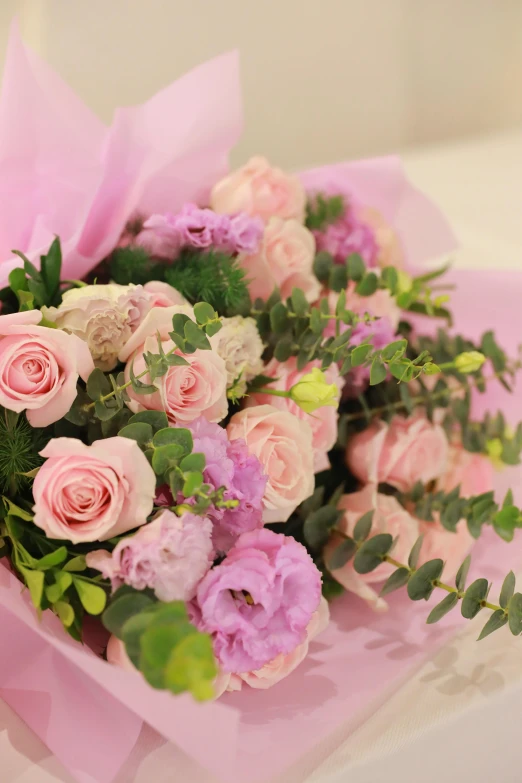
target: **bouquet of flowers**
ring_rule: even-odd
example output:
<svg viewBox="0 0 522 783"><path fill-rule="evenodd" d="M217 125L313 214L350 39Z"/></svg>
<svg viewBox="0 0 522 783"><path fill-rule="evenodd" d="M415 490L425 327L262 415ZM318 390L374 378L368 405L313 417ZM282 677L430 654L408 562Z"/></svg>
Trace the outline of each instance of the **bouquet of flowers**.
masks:
<svg viewBox="0 0 522 783"><path fill-rule="evenodd" d="M12 574L27 587L35 612L53 611L73 640L89 643L95 627L99 655L155 688L208 701L228 691L271 688L305 661L311 641L329 626L329 608L345 590L373 610L387 610L387 595L402 588L412 601L442 597L425 615L431 625L458 606L465 619L487 611L481 638L507 624L514 635L522 633L522 600L511 571L505 578L497 602L489 599L489 578L467 579L472 546L487 525L509 542L522 517L510 491L497 500L493 491L493 466L518 464L522 445L522 425L509 429L502 413L472 416L472 401L493 383L511 389L520 365L519 356L508 356L489 329L476 341L452 331L451 286L445 284L446 265L427 271L414 269L424 254L401 236L401 215L392 226L378 192L385 180L398 182L395 161L329 167L294 177L256 156L231 174L216 175L202 194L180 202L176 176L162 170L163 204L172 187L172 209L145 208L154 198L131 204L110 245L61 240L59 215L54 224L57 235L41 255L28 243L6 264L0 321L0 553ZM434 233L449 234L438 217L432 220ZM383 178L376 190L368 185L379 169ZM401 204L400 195L392 190L391 203Z"/></svg>

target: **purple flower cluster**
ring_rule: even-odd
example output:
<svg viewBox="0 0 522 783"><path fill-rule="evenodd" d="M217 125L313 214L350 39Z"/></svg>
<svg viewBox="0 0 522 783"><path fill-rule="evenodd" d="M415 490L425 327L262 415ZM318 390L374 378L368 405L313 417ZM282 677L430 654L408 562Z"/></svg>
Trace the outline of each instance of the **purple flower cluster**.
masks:
<svg viewBox="0 0 522 783"><path fill-rule="evenodd" d="M255 456L250 454L244 441L240 440L229 441L226 430L214 423L208 422L203 416L188 425L192 432L194 441L193 452L204 453L206 461L204 480L215 489L223 486L227 488L224 494L224 500L239 500L238 506L228 509L210 508L207 513L214 523L212 538L216 551L228 551L240 534L262 527L262 504L267 478L263 473L261 464Z"/></svg>
<svg viewBox="0 0 522 783"><path fill-rule="evenodd" d="M135 243L145 248L154 257L172 260L182 248L187 247L198 249L206 249L210 247L233 254L245 253L250 254L257 252L263 235L264 227L263 221L259 218L240 213L234 215L218 214L211 210L190 203L184 205L178 214L153 214L145 222L142 229L135 239Z"/></svg>
<svg viewBox="0 0 522 783"><path fill-rule="evenodd" d="M339 220L329 226L323 231L314 232L316 241L317 251L328 251L337 263L344 263L347 257L352 254L359 254L369 268L377 265L378 247L373 229L358 216L358 211L354 206L350 206Z"/></svg>

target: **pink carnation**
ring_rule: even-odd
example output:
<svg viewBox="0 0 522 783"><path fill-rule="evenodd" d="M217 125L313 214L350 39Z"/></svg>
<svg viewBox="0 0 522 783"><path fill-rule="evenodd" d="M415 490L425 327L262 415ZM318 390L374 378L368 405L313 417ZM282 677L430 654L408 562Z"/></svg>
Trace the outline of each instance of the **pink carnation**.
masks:
<svg viewBox="0 0 522 783"><path fill-rule="evenodd" d="M402 491L409 491L418 480L425 484L442 476L446 468L448 457L448 442L444 431L440 425L434 424L419 414L407 418L399 415L394 416L389 424L383 421L376 421L363 431L352 436L347 445L346 458L349 469L361 482L386 483Z"/></svg>
<svg viewBox="0 0 522 783"><path fill-rule="evenodd" d="M368 267L376 266L379 251L374 230L364 218L358 208L350 205L346 210L343 216L334 223L327 226L325 230L314 232L318 251L325 251L331 254L337 263L344 263L349 256L353 254L359 255Z"/></svg>
<svg viewBox="0 0 522 783"><path fill-rule="evenodd" d="M267 403L281 410L288 410L299 419L307 422L311 426L314 455L314 473L328 469L329 463L327 454L333 447L337 439L338 409L330 406L319 408L311 415L303 411L296 403L289 399L260 393L254 393L247 398L247 406L251 407ZM282 363L273 359L263 368L262 373L269 377L278 379L269 387L276 390L287 391L314 367L320 367L320 361L309 362L303 370L297 370L297 361L294 357ZM327 383L336 385L339 391L339 398L344 382L335 363L324 371Z"/></svg>
<svg viewBox="0 0 522 783"><path fill-rule="evenodd" d="M321 576L306 549L292 538L262 529L241 536L223 562L209 571L200 584L193 607L193 618L199 629L212 634L215 654L224 672L246 672L260 668L280 654L289 654L306 639L306 631L313 614L318 608L321 596Z"/></svg>
<svg viewBox="0 0 522 783"><path fill-rule="evenodd" d="M140 528L136 534L119 541L111 555L106 550L98 550L87 555L87 565L100 571L104 577L111 579L113 589L117 589L121 584L127 584L138 590L152 588L160 601L190 600L195 596L197 586L210 567L212 548L211 536L212 524L210 520L190 513L184 513L182 517L178 517L168 509L160 513L152 522Z"/></svg>

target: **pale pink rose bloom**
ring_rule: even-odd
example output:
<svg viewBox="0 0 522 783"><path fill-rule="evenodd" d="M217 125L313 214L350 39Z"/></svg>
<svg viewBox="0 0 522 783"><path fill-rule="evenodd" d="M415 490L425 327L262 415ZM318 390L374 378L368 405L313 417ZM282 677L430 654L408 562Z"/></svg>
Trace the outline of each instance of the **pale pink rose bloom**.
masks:
<svg viewBox="0 0 522 783"><path fill-rule="evenodd" d="M329 623L330 616L328 603L323 596L318 609L313 615L307 628L307 638L290 653L285 655L281 653L268 663L259 669L239 674L220 674L219 685L223 690L232 691L241 690L243 683L255 689L268 689L292 673L308 654L310 642L326 629ZM229 682L225 682L228 676Z"/></svg>
<svg viewBox="0 0 522 783"><path fill-rule="evenodd" d="M388 533L397 539L392 556L400 562L406 562L410 552L419 535L419 524L394 497L378 493L376 485L368 484L360 491L345 495L341 499L337 507L345 513L337 527L344 533L352 537L356 522L368 511L375 510L370 536L383 533ZM371 585L384 582L396 568L390 564L384 562L368 574L359 574L354 570L353 559L341 568L330 571L335 579L347 590L356 594L379 611L386 610L387 604ZM324 550L324 558L327 565L335 549L344 540L334 533Z"/></svg>
<svg viewBox="0 0 522 783"><path fill-rule="evenodd" d="M381 420L373 422L368 428L350 437L347 447L346 456L347 465L353 474L363 483L387 483L402 491L409 491L418 480L426 484L441 477L446 468L448 457L448 441L442 427L417 414L408 418L398 415L394 416L389 424Z"/></svg>
<svg viewBox="0 0 522 783"><path fill-rule="evenodd" d="M307 422L310 426L312 431L314 455L314 472L318 473L329 468L328 452L332 449L337 439L338 409L331 406L325 406L316 410L313 414L306 413L292 400L285 398L258 393L253 393L246 400L247 407L268 403L282 410L288 410L299 419ZM262 374L277 379L270 387L275 390L287 391L314 367L320 367L320 361L315 361L308 363L302 371L297 370L297 359L293 357L282 364L273 358L262 370ZM339 372L338 366L334 363L324 371L327 383L336 385L340 396L344 381Z"/></svg>
<svg viewBox="0 0 522 783"><path fill-rule="evenodd" d="M433 513L434 521L430 522L419 519L419 533L424 535L419 558L419 566L429 560L439 558L444 561L444 582L455 578L458 569L471 550L475 541L469 532L465 519L457 523L456 533L444 528L440 521L438 513Z"/></svg>
<svg viewBox="0 0 522 783"><path fill-rule="evenodd" d="M227 372L224 360L213 350L198 350L185 356L187 365L169 367L165 375L157 378L153 385L159 390L151 394L136 394L130 386L127 390L130 399L126 404L134 413L145 410L164 410L172 424L190 423L202 415L210 422L221 422L228 413L227 386ZM125 368L125 379L129 381L131 365L137 377L146 370L144 352L158 353L157 337L148 337L141 349L131 356ZM162 350L167 353L176 347L173 340L161 340ZM149 374L141 378L142 382L150 383ZM176 350L176 354L183 355L180 351ZM161 312L161 308L156 309Z"/></svg>
<svg viewBox="0 0 522 783"><path fill-rule="evenodd" d="M165 282L159 281L149 281L143 286L146 293L150 295L151 308L160 307L167 308L173 305L189 305L184 296L172 286Z"/></svg>
<svg viewBox="0 0 522 783"><path fill-rule="evenodd" d="M215 212L231 214L245 212L252 216L257 215L266 221L274 215L286 219L295 219L303 223L305 215L306 195L303 185L296 176L286 174L281 169L271 166L264 157L254 156L244 165L221 180L213 187L210 198L210 206Z"/></svg>
<svg viewBox="0 0 522 783"><path fill-rule="evenodd" d="M34 523L51 538L68 540L75 543L107 540L144 524L152 510L156 488L156 477L147 459L135 441L122 437L114 437L94 442L89 446L74 438L57 438L50 441L40 454L47 460L39 470L33 484L34 508Z"/></svg>
<svg viewBox="0 0 522 783"><path fill-rule="evenodd" d="M462 497L469 497L493 490L494 470L491 460L483 454L467 452L460 443L450 443L446 469L437 484L437 489L449 492L460 484L460 493Z"/></svg>
<svg viewBox="0 0 522 783"><path fill-rule="evenodd" d="M356 293L355 289L357 284L353 281L350 281L346 289L346 309L351 311L360 316L368 313L377 318L387 318L392 328L396 330L401 318L401 311L397 304L395 299L387 289L379 289L373 294L369 296L362 296ZM335 314L335 310L339 295L337 292L331 291L328 296L328 300L331 312Z"/></svg>
<svg viewBox="0 0 522 783"><path fill-rule="evenodd" d="M294 287L302 288L308 301L313 302L319 297L321 287L313 272L313 264L315 253L315 239L312 233L296 220L284 220L278 217L272 217L267 224L259 251L254 254L240 256L241 267L247 272L251 297L266 299L270 296L275 288L279 289L283 299L290 296Z"/></svg>
<svg viewBox="0 0 522 783"><path fill-rule="evenodd" d="M285 522L298 505L314 492L314 479L312 431L308 423L299 419L288 411L281 411L271 405L259 405L242 411L233 415L227 429L229 440L242 439L246 442L248 450L258 458L268 479L263 500L264 506L263 519L265 523Z"/></svg>
<svg viewBox="0 0 522 783"><path fill-rule="evenodd" d="M193 308L187 304L181 304L167 307L155 307L148 312L144 319L132 335L119 352L118 358L120 362L126 362L132 354L141 349L147 338L152 337L156 338L156 350L158 334L162 340L166 340L173 329L172 319L175 314L182 314L186 315L195 321Z"/></svg>
<svg viewBox="0 0 522 783"><path fill-rule="evenodd" d="M377 261L379 267L393 266L402 270L405 266L404 252L399 237L391 225L386 222L380 212L371 208L364 208L360 210L360 217L374 231L374 238L378 248Z"/></svg>
<svg viewBox="0 0 522 783"><path fill-rule="evenodd" d="M61 419L70 409L76 397L77 391L76 387L79 375L85 382L95 367L87 346L81 339L56 329L38 326L42 316L38 310L0 316L0 405L19 413L25 410L29 423L34 427L45 427Z"/></svg>
<svg viewBox="0 0 522 783"><path fill-rule="evenodd" d="M106 372L114 369L118 359L118 353L151 309L151 297L142 286L129 285L124 286L113 283L106 285L90 285L71 289L65 292L60 307L42 308L43 315L49 320L54 322L58 328L75 335L86 342L96 366Z"/></svg>

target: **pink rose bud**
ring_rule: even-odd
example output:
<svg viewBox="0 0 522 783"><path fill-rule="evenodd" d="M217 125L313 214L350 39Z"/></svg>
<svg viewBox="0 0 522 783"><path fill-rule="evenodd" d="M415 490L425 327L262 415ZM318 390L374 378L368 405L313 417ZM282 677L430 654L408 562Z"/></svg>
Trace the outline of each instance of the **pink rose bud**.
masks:
<svg viewBox="0 0 522 783"><path fill-rule="evenodd" d="M51 538L68 540L75 543L107 540L144 524L152 511L156 485L156 477L147 459L135 441L122 437L114 437L96 441L89 446L74 438L62 438L52 439L40 454L47 460L40 469L33 483L34 509L34 523Z"/></svg>

